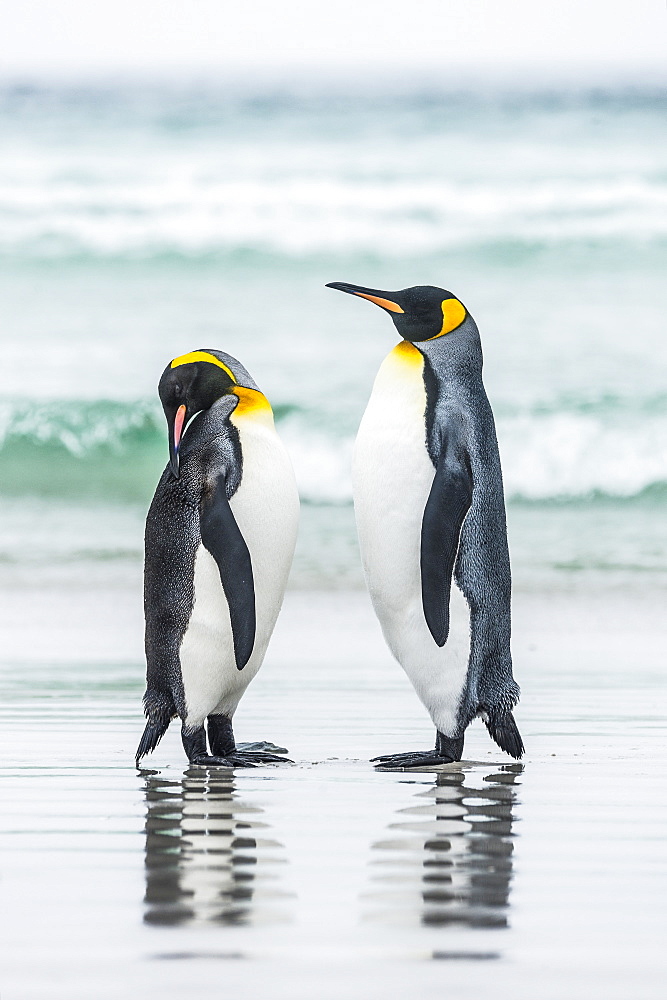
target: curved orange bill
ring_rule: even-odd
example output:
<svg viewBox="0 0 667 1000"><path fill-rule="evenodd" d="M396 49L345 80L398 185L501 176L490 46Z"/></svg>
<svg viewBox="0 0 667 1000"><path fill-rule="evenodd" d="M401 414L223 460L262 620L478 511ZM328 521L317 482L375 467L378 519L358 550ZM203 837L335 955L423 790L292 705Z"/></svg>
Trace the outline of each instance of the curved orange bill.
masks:
<svg viewBox="0 0 667 1000"><path fill-rule="evenodd" d="M325 287L329 287L364 298L386 310L395 313L404 313L403 308L390 297L395 293L377 290L342 282L327 283Z"/></svg>
<svg viewBox="0 0 667 1000"><path fill-rule="evenodd" d="M175 477L179 478L179 451L181 438L186 417L186 407L183 403L178 408L174 417L174 421L173 426L170 430L170 467Z"/></svg>

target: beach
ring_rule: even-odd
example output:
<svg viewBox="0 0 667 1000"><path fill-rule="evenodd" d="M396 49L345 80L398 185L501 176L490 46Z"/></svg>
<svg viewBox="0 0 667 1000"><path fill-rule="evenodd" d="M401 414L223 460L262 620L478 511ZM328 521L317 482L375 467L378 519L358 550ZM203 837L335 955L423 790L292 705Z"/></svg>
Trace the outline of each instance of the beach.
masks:
<svg viewBox="0 0 667 1000"><path fill-rule="evenodd" d="M659 794L665 725L660 657L665 635L656 596L520 594L515 598L515 668L526 692L517 714L528 752L519 765L493 747L480 722L469 729L463 762L436 773L375 773L367 758L378 753L428 746L432 738L430 722L384 644L364 592L289 592L265 666L236 714L239 740L268 739L288 747L296 764L245 771L186 769L176 724L138 772L131 755L141 731L140 611L136 591L110 587L92 592L42 592L43 630L69 659L26 647L25 594L3 593L2 746L4 998L114 996L128 988L171 996L219 980L241 997L362 997L465 996L487 988L490 973L498 996L639 997L658 998L666 968L662 941L665 807ZM114 624L121 616L136 637L130 643Z"/></svg>
<svg viewBox="0 0 667 1000"><path fill-rule="evenodd" d="M0 707L1 1000L83 1000L229 989L240 1000L480 997L658 1000L664 987L665 807L664 604L667 587L667 406L664 344L667 162L654 137L662 122L662 95L649 87L386 94L256 93L206 86L52 85L0 87L0 120L8 141L0 158L0 274L3 399L0 408ZM527 750L520 764L498 751L479 720L468 729L463 761L434 772L376 772L370 757L433 745L428 716L387 648L365 592L354 523L349 465L353 441L377 368L396 341L388 318L323 287L337 279L388 289L433 282L461 297L479 324L503 467L513 576L513 657L523 697L515 713ZM269 740L288 749L294 764L235 771L188 768L175 722L153 755L135 770L144 683L142 583L143 523L154 487L167 459L166 429L155 386L169 359L208 346L241 359L273 404L277 428L291 454L302 500L299 540L285 603L265 662L234 717L238 741Z"/></svg>

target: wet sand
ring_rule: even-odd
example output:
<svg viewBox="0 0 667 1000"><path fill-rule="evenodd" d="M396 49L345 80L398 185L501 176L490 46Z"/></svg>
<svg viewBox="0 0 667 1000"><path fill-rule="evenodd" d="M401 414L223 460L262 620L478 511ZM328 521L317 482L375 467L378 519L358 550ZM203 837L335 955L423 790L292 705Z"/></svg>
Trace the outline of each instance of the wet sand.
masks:
<svg viewBox="0 0 667 1000"><path fill-rule="evenodd" d="M516 594L514 659L524 695L517 717L528 751L522 766L496 750L480 723L469 730L464 762L435 773L375 773L366 760L374 754L430 746L432 729L409 685L386 651L364 593L290 593L265 666L243 701L235 725L239 740L267 739L289 747L296 765L245 771L187 769L175 724L142 772L134 771L132 756L142 728L141 608L126 578L89 589L15 586L3 593L1 835L2 1000L103 1000L125 996L178 997L201 990L250 1000L456 998L492 995L510 998L655 998L662 996L667 963L663 941L667 876L664 786L664 633L659 632L663 594L614 592Z"/></svg>

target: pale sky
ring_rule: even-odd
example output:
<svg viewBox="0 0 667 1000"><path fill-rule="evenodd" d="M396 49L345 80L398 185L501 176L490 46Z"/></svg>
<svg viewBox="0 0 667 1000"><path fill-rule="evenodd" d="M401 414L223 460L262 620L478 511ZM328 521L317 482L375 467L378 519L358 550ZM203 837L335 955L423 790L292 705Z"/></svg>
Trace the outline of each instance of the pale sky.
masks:
<svg viewBox="0 0 667 1000"><path fill-rule="evenodd" d="M5 0L0 7L0 76L116 74L235 75L240 73L276 76L317 72L342 76L351 72L441 75L448 78L497 72L514 74L603 75L608 71L629 76L647 74L667 76L667 6L665 0L336 0L329 2L298 0Z"/></svg>

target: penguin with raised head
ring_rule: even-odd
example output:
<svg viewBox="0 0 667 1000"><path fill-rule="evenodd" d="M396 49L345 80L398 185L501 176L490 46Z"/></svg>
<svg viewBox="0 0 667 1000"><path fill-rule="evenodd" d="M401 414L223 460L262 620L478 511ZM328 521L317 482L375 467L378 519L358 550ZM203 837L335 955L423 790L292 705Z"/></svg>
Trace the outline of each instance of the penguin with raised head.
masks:
<svg viewBox="0 0 667 1000"><path fill-rule="evenodd" d="M136 754L137 765L144 755L153 751L174 717L181 716L183 747L192 765L246 766L285 759L270 751L281 749L265 743L236 746L231 721L245 689L260 668L279 612L295 547L299 508L297 487L289 458L275 430L271 406L244 367L235 358L216 350L201 349L176 358L164 369L158 390L168 424L170 460L160 480L147 516L145 539L145 639L148 685L143 699L147 723Z"/></svg>
<svg viewBox="0 0 667 1000"><path fill-rule="evenodd" d="M384 767L423 767L461 760L465 729L477 715L483 719L492 738L503 750L518 759L525 750L511 711L519 699L519 688L513 678L510 647L511 583L501 468L493 416L482 381L482 352L478 328L466 308L450 291L428 285L390 292L335 281L328 286L376 303L389 314L403 340L392 350L380 368L357 436L353 461L354 506L362 557L371 598L390 650L406 672L437 730L435 750L378 757L373 761ZM467 602L466 617L469 627L463 657L449 647L451 577Z"/></svg>

